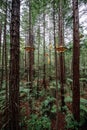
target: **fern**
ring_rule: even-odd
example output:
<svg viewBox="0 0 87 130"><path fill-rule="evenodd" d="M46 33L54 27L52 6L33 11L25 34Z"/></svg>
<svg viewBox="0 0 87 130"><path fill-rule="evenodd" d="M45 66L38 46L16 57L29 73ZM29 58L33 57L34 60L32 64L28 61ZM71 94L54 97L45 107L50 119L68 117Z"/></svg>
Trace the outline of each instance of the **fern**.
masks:
<svg viewBox="0 0 87 130"><path fill-rule="evenodd" d="M80 81L83 82L87 82L87 79L85 78L80 78Z"/></svg>
<svg viewBox="0 0 87 130"><path fill-rule="evenodd" d="M67 78L67 82L73 83L72 82L74 81L70 78Z"/></svg>
<svg viewBox="0 0 87 130"><path fill-rule="evenodd" d="M66 96L68 97L65 97L65 102L72 102L72 98L70 96Z"/></svg>
<svg viewBox="0 0 87 130"><path fill-rule="evenodd" d="M80 104L83 104L81 105L87 106L87 99L81 98L80 100Z"/></svg>

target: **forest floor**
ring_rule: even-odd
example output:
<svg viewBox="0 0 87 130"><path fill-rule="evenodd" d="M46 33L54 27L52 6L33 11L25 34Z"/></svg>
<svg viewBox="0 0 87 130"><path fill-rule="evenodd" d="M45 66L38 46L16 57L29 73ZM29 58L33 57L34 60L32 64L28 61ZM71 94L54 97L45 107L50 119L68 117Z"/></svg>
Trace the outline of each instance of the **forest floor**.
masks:
<svg viewBox="0 0 87 130"><path fill-rule="evenodd" d="M24 100L24 102L22 99L26 98L26 94L23 94L21 98L22 98L20 104L20 108L24 108L25 111L24 112L22 111L21 115L22 113L22 117L26 117L25 116L29 119L30 112L29 107L29 102ZM66 119L66 113L59 111L58 114L58 130L66 130L65 128L67 124L66 121L65 117ZM35 109L36 111L33 111L33 113L37 114L41 111L38 110L40 109L36 109L37 108L38 108L39 108L42 102L44 101L45 97L44 96L38 99L35 99L35 107L37 107ZM51 118L51 130L56 130L56 119L55 118L57 114L55 114L55 117ZM66 103L67 108L68 106L68 112L69 110L72 114L72 102L67 102L69 103ZM87 99L87 89L86 87L82 96L81 94L81 98L86 99ZM85 125L78 129L81 130L87 130L87 122ZM23 129L25 130L28 130L26 123ZM70 96L69 92L68 94L67 92L66 97ZM0 112L0 119L2 119L2 116ZM0 129L2 125L2 122L0 122ZM67 129L67 130L71 130L72 129Z"/></svg>
<svg viewBox="0 0 87 130"><path fill-rule="evenodd" d="M65 126L66 124L65 119L65 115L63 113L59 112L58 115L58 130L65 130ZM55 125L56 127L56 122L57 121L53 120L52 121L51 129L54 130L56 130Z"/></svg>
<svg viewBox="0 0 87 130"><path fill-rule="evenodd" d="M22 110L22 114L21 112L23 119L25 116L29 119L30 112L29 107L29 103L28 99L27 101L25 100L23 100L27 98L26 92L25 94L24 92L20 98L21 102L20 103L20 107L25 109L24 110L23 112ZM65 120L66 116L66 113L64 113L60 111L58 113L58 130L66 130L66 129L65 128L67 124L66 122L66 118ZM39 109L36 109L37 108L39 108L40 107L42 102L45 100L45 96L43 96L38 99L35 98L35 106L36 111L34 111L32 112L36 114L40 113ZM81 98L86 99L87 101L87 84L85 88L81 90ZM56 120L54 116L52 119L51 117L51 130L56 130ZM1 119L0 124L0 130L3 125L3 124L2 121L3 123L3 119L2 117L7 115L5 113L3 116L3 112L0 112L0 121ZM69 103L66 103L67 108L68 106L68 112L69 110L72 114L72 102L67 102ZM85 125L78 129L81 130L87 130L87 122ZM71 96L69 92L70 91L66 92L66 95L64 96L69 97ZM24 130L28 130L28 128L26 124L25 124L24 128L25 126ZM24 84L28 81L25 80L21 82L23 82L23 84ZM52 89L53 98L55 94ZM43 83L41 79L41 85L39 86L43 86L42 82ZM42 92L43 89L44 88L40 88ZM67 130L71 130L72 129L67 129ZM24 89L24 85L23 87L22 89ZM25 87L26 89L26 86ZM56 114L55 115L56 117Z"/></svg>
<svg viewBox="0 0 87 130"><path fill-rule="evenodd" d="M66 113L58 112L58 130L66 130L65 128L66 127L66 123L65 119ZM27 117L30 113L29 110L29 102L24 102L26 103L22 103L21 105L23 108L24 106L26 110L25 113ZM56 120L55 119L51 119L51 130L56 130ZM38 109L39 105L41 105L41 102L45 99L40 99L38 100L40 101L36 100L36 106ZM73 112L72 111L72 104L70 103L66 103L67 108L68 106L69 111ZM87 124L85 125L78 129L81 130L87 130ZM85 94L84 96L81 96L82 98L87 99L87 91L86 89ZM67 130L71 130L72 129L67 129ZM24 130L27 130L27 126L26 129ZM36 113L38 113L37 111ZM67 96L68 96L68 95L67 94Z"/></svg>
<svg viewBox="0 0 87 130"><path fill-rule="evenodd" d="M66 127L65 114L62 113L62 112L60 112L58 113L58 130L65 130L65 127ZM52 128L52 130L56 130L55 125L56 124L56 121L55 120L52 120L52 127L51 128ZM85 125L79 128L79 130L87 130L87 123ZM70 104L69 103L67 105L70 111L71 110L72 111L72 105ZM72 130L72 129L67 129L67 130ZM73 129L73 130L75 130Z"/></svg>

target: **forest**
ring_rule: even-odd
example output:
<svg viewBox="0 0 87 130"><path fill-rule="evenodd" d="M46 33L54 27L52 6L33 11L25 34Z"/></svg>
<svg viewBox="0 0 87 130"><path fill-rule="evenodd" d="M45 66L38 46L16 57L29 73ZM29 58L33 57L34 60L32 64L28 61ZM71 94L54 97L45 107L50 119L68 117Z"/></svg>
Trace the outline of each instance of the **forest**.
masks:
<svg viewBox="0 0 87 130"><path fill-rule="evenodd" d="M87 0L0 0L0 130L87 130L87 67L87 4Z"/></svg>

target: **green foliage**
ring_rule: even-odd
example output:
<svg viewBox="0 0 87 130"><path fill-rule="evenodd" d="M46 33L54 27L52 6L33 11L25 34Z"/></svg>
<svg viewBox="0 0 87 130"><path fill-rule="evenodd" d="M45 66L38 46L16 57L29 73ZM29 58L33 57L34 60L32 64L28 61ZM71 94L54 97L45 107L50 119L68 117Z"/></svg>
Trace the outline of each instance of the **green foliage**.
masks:
<svg viewBox="0 0 87 130"><path fill-rule="evenodd" d="M80 122L80 126L84 125L87 121L87 107L83 106L85 105L80 105L80 118L81 118Z"/></svg>
<svg viewBox="0 0 87 130"><path fill-rule="evenodd" d="M53 79L50 83L50 88L52 88L56 89L56 81L54 80ZM60 83L58 81L58 88L60 91Z"/></svg>
<svg viewBox="0 0 87 130"><path fill-rule="evenodd" d="M0 110L2 110L3 111L5 107L5 101L6 103L5 98L5 82L3 82L2 89L0 91Z"/></svg>
<svg viewBox="0 0 87 130"><path fill-rule="evenodd" d="M69 129L69 128L73 130L78 130L78 126L84 126L82 125L86 124L87 120L87 100L82 98L81 97L80 104L80 120L79 124L78 122L74 120L73 114L69 112L67 112L65 120L66 120L67 124L66 128ZM70 101L72 99L70 97L66 99L69 99L66 101Z"/></svg>
<svg viewBox="0 0 87 130"><path fill-rule="evenodd" d="M80 82L87 82L87 78L80 78Z"/></svg>
<svg viewBox="0 0 87 130"><path fill-rule="evenodd" d="M20 127L22 127L22 128L27 125L27 123L28 121L26 116L22 116L24 117L21 117L21 121L19 123Z"/></svg>
<svg viewBox="0 0 87 130"><path fill-rule="evenodd" d="M62 112L66 112L68 109L68 107L66 105L62 107L62 110L60 109Z"/></svg>
<svg viewBox="0 0 87 130"><path fill-rule="evenodd" d="M70 96L66 96L68 97L65 97L65 102L67 103L68 102L72 102L72 98Z"/></svg>
<svg viewBox="0 0 87 130"><path fill-rule="evenodd" d="M80 104L80 126L81 126L87 122L87 100L82 98L81 97Z"/></svg>
<svg viewBox="0 0 87 130"><path fill-rule="evenodd" d="M46 115L51 118L54 117L54 116L56 112L56 107L55 103L56 99L53 97L48 96L42 103L41 105L41 109L42 115Z"/></svg>
<svg viewBox="0 0 87 130"><path fill-rule="evenodd" d="M53 87L54 87L56 86L56 82L54 80L50 82L50 86Z"/></svg>
<svg viewBox="0 0 87 130"><path fill-rule="evenodd" d="M51 111L51 113L56 113L57 110L56 105L53 105Z"/></svg>
<svg viewBox="0 0 87 130"><path fill-rule="evenodd" d="M81 101L81 104L87 107L87 99L81 98L80 103Z"/></svg>
<svg viewBox="0 0 87 130"><path fill-rule="evenodd" d="M47 116L43 116L39 117L35 114L32 114L28 122L28 126L29 130L47 130L45 129L50 130L51 124L50 120Z"/></svg>
<svg viewBox="0 0 87 130"><path fill-rule="evenodd" d="M87 0L79 0L80 4L81 3L87 4Z"/></svg>
<svg viewBox="0 0 87 130"><path fill-rule="evenodd" d="M50 103L54 103L55 102L55 98L53 97L48 96L44 101L43 103L42 101L42 106L45 107L49 106Z"/></svg>
<svg viewBox="0 0 87 130"><path fill-rule="evenodd" d="M20 100L27 101L28 101L30 96L29 93L29 88L28 88L26 83L20 82Z"/></svg>
<svg viewBox="0 0 87 130"><path fill-rule="evenodd" d="M66 119L67 124L66 129L78 130L78 127L79 125L77 121L75 121L73 115L70 113L69 112L66 116L65 121Z"/></svg>
<svg viewBox="0 0 87 130"><path fill-rule="evenodd" d="M70 78L67 78L67 82L72 83L74 81Z"/></svg>
<svg viewBox="0 0 87 130"><path fill-rule="evenodd" d="M42 97L45 95L45 90L43 89L39 92L39 96Z"/></svg>

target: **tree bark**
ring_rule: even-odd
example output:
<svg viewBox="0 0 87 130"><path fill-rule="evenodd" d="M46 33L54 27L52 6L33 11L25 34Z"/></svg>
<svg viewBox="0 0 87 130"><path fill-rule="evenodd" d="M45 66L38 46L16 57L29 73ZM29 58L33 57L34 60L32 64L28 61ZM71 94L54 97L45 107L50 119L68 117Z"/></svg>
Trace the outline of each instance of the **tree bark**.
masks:
<svg viewBox="0 0 87 130"><path fill-rule="evenodd" d="M7 0L6 0L6 4L5 17L4 30L4 46L5 60L5 73L6 87L6 105L7 107L8 97L8 78L7 65L7 42L6 38L7 30Z"/></svg>
<svg viewBox="0 0 87 130"><path fill-rule="evenodd" d="M45 55L45 51L46 47L45 42L45 11L43 14L43 29L44 27L43 32L43 38L44 36L43 43L43 83L45 90L46 88L46 65L45 61L46 63Z"/></svg>
<svg viewBox="0 0 87 130"><path fill-rule="evenodd" d="M30 88L29 94L32 94L33 86L33 76L34 72L33 74L34 70L33 72L34 58L34 52L31 50L29 53L29 90ZM31 5L32 5L31 0L29 0L29 46L33 48L34 47L33 44L33 35L32 22L32 18ZM30 109L30 113L32 113L32 95L29 101Z"/></svg>
<svg viewBox="0 0 87 130"><path fill-rule="evenodd" d="M0 23L0 90L1 88L1 44L2 32L2 25Z"/></svg>
<svg viewBox="0 0 87 130"><path fill-rule="evenodd" d="M80 73L79 72L79 57L80 53L79 38L79 20L78 5L78 0L72 0L73 8L73 114L76 121L79 121L80 119L80 90L79 77Z"/></svg>
<svg viewBox="0 0 87 130"><path fill-rule="evenodd" d="M29 80L30 84L29 82L30 86L30 90L32 93L33 78L32 80L33 76L33 65L32 67L33 63L33 52L31 50L29 53ZM31 17L31 0L29 2L29 46L32 47L33 47L33 41L32 30Z"/></svg>
<svg viewBox="0 0 87 130"><path fill-rule="evenodd" d="M56 98L56 105L57 109L56 122L56 130L58 130L58 74L57 61L57 54L56 49L55 50L55 68L56 82L56 96L55 94ZM56 26L55 21L55 0L54 0L53 5L53 24L54 38L54 47L55 49L56 47L56 39L55 34L56 36L55 31Z"/></svg>
<svg viewBox="0 0 87 130"><path fill-rule="evenodd" d="M5 61L4 63L5 57L5 52L4 54L5 49L4 51L5 46L4 41L4 36L3 34L3 39L2 52L2 56L1 54L2 58L1 57L2 62L1 60L2 63L1 68L2 66L1 71L1 77L0 88L2 88L3 81L4 77L4 67Z"/></svg>
<svg viewBox="0 0 87 130"><path fill-rule="evenodd" d="M39 95L39 87L40 83L39 85L40 77L40 40L41 42L40 35L40 19L39 17L39 21L38 34L38 73L37 86L37 99Z"/></svg>
<svg viewBox="0 0 87 130"><path fill-rule="evenodd" d="M19 123L19 68L20 70L19 63L19 58L20 50L19 52L20 46L20 30L19 32L20 26L20 0L12 0L12 6L11 19L10 34L10 48L11 46L10 51L10 66L9 81L9 130L20 130Z"/></svg>
<svg viewBox="0 0 87 130"><path fill-rule="evenodd" d="M61 110L63 110L64 105L65 107L64 94L64 82L65 76L64 71L65 73L64 68L64 56L63 52L60 52L59 56L60 70L60 78L61 92ZM63 20L62 7L62 1L60 0L59 3L59 46L64 46L64 38L63 35L64 37L63 30L63 23L64 25Z"/></svg>
<svg viewBox="0 0 87 130"><path fill-rule="evenodd" d="M8 58L7 57L7 42L6 38L7 32L7 0L6 0L6 4L5 9L6 7L5 12L5 16L4 29L4 35L3 33L4 37L3 35L4 39L4 42L3 40L4 43L3 42L4 45L4 51L5 55L4 53L5 59L4 57L5 61L5 80L6 94L6 109L5 114L6 112L5 117L5 122L8 122L9 118L8 120L8 76L7 63ZM5 127L5 129L8 129L8 123Z"/></svg>
<svg viewBox="0 0 87 130"><path fill-rule="evenodd" d="M1 60L1 38L2 38L2 25L0 24L0 60ZM1 64L0 64L1 65ZM1 66L0 66L1 67Z"/></svg>

